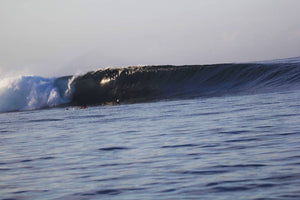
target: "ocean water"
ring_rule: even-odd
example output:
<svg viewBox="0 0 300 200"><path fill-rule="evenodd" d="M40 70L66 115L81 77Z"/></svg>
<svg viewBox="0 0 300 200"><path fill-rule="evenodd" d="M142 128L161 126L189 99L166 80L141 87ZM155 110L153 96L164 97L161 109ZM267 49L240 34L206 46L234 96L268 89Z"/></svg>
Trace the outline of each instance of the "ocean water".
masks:
<svg viewBox="0 0 300 200"><path fill-rule="evenodd" d="M113 96L121 100L120 104L110 103L95 105L81 97L73 98L63 94L71 90L70 77L59 80L65 83L63 93L53 87L55 80L27 77L20 79L28 95L26 99L18 99L17 104L9 104L10 110L3 107L0 116L0 199L14 199L18 200L43 199L172 199L300 199L300 107L299 68L299 64L284 62L279 65L272 62L272 71L264 69L270 64L259 64L259 71L239 73L234 70L237 66L229 68L230 79L222 78L219 73L220 69L214 70L210 79L204 82L210 92L194 95L197 88L189 86L204 72L200 71L196 77L186 74L181 88L175 85L176 90L164 82L156 87L165 89L159 91L173 91L165 95L153 92L149 99L140 99L136 89L133 96L139 100L125 101L124 96ZM12 81L10 87L1 95L11 100L20 90L13 89L20 81ZM42 109L32 109L44 107L50 98L52 103L60 101L64 106ZM88 109L80 109L79 99L83 105L87 103ZM38 100L36 104L30 104L34 99ZM74 103L65 104L68 100ZM203 87L197 87L203 92ZM177 77L176 81L183 79ZM16 112L5 112L12 110Z"/></svg>
<svg viewBox="0 0 300 200"><path fill-rule="evenodd" d="M0 132L0 193L2 199L300 199L300 90L292 90L265 94L203 98L110 106L91 107L87 109L69 108L61 108L0 114L1 127Z"/></svg>

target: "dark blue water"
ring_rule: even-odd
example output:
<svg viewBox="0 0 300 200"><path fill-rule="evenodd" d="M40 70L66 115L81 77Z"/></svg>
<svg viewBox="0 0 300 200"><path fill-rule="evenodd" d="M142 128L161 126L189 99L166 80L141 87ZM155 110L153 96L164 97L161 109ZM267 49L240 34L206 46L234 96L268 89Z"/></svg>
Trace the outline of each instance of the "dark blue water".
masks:
<svg viewBox="0 0 300 200"><path fill-rule="evenodd" d="M0 114L0 195L1 199L130 199L300 199L300 90L292 89L248 95L225 95L217 97L201 98L110 106L89 107L88 109L79 109L73 106L67 110L63 108L7 113Z"/></svg>

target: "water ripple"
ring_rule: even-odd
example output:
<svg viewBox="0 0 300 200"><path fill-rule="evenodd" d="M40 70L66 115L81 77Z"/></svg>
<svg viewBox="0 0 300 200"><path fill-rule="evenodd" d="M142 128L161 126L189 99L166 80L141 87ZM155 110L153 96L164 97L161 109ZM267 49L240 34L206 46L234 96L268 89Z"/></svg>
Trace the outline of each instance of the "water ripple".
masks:
<svg viewBox="0 0 300 200"><path fill-rule="evenodd" d="M123 147L119 147L115 146L117 147L108 147L100 148L97 150L104 151L109 151L124 150L128 150L131 148Z"/></svg>

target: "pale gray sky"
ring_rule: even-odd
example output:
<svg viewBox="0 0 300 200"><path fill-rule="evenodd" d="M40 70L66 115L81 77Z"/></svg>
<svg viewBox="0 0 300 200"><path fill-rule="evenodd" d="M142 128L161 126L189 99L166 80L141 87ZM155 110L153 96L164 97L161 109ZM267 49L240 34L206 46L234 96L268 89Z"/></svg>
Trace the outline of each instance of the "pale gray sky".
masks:
<svg viewBox="0 0 300 200"><path fill-rule="evenodd" d="M297 56L300 56L300 0L295 0L0 0L0 74L13 73L24 73L47 76L57 76L77 73L105 67L118 67L132 65L172 64L201 64L227 62L239 62L254 61Z"/></svg>

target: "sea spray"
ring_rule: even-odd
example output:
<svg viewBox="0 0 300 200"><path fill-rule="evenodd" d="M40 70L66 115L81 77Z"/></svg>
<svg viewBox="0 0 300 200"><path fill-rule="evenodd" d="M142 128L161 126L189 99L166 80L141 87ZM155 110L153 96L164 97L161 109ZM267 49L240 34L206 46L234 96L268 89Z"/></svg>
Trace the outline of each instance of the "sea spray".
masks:
<svg viewBox="0 0 300 200"><path fill-rule="evenodd" d="M71 77L73 78L69 78L68 81L67 85L67 89L64 94L65 98L66 98L70 99L72 94L74 90L74 88L72 84L73 82L77 77L77 75L75 75L73 76Z"/></svg>
<svg viewBox="0 0 300 200"><path fill-rule="evenodd" d="M61 89L62 90L67 87L62 83L58 84L55 78L45 78L37 76L21 76L14 78L5 78L0 81L0 112L14 111L25 110L40 109L38 108L52 107L69 102L69 95L62 95Z"/></svg>

